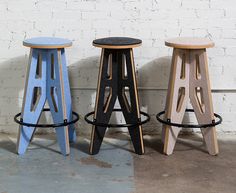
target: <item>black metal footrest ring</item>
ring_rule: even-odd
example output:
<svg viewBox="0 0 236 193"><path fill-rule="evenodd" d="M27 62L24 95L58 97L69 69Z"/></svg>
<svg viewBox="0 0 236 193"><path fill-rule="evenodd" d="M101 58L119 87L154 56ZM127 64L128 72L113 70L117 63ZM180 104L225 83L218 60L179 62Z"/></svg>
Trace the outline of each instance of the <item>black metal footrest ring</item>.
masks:
<svg viewBox="0 0 236 193"><path fill-rule="evenodd" d="M76 112L72 112L72 113L75 118L73 120L68 122L68 121L66 118L63 122L63 123L47 124L36 124L28 123L24 122L22 118L19 121L18 119L21 115L21 113L16 114L14 117L14 121L20 125L31 127L46 128L51 128L62 127L70 125L75 123L79 120L79 116ZM45 108L45 109L42 110L44 111L50 111L50 109L49 108Z"/></svg>
<svg viewBox="0 0 236 193"><path fill-rule="evenodd" d="M89 116L94 115L95 111L91 112L85 115L84 120L88 123L96 126L107 127L131 127L135 126L142 125L150 121L150 115L147 114L147 113L140 111L140 114L146 117L146 119L142 121L141 120L141 119L135 123L118 124L106 124L97 122L96 119L92 120L89 120L88 117L91 117ZM122 112L122 109L113 109L113 113L114 111L117 112Z"/></svg>
<svg viewBox="0 0 236 193"><path fill-rule="evenodd" d="M213 127L222 123L223 120L221 116L215 113L214 114L215 117L218 118L218 121L212 120L212 123L206 124L183 124L171 122L171 119L164 120L160 118L161 116L161 115L165 114L165 111L163 111L161 112L156 115L156 119L160 122L166 125L178 127L187 128L202 128ZM186 112L194 112L194 110L192 109L186 109Z"/></svg>

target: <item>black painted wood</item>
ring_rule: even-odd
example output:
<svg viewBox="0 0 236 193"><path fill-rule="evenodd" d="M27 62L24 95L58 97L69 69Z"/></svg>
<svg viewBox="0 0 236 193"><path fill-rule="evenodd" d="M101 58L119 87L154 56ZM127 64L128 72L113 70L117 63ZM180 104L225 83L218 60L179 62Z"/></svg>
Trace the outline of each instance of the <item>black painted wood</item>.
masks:
<svg viewBox="0 0 236 193"><path fill-rule="evenodd" d="M136 99L137 88L135 83L136 79L134 71L135 66L133 62L133 56L131 55L132 49L104 49L103 61L102 66L102 72L100 82L100 87L98 88L99 94L96 106L95 113L96 117L94 117L97 121L101 123L108 124L115 104L117 98L118 98L126 123L135 123L141 118L140 115L139 103ZM106 131L106 127L97 126L93 126L94 132L92 133L92 137L90 149L90 154L97 154L99 151ZM142 127L140 125L128 128L135 151L138 154L143 154L144 150L142 132ZM112 95L109 101L104 102L105 92L106 87L112 87ZM112 74L110 78L107 73L109 62L109 57L110 53L112 57ZM129 88L130 100L130 105L127 105L127 98L124 94L124 90L125 86ZM126 57L127 77L124 77L124 73L123 73L125 66L123 61L123 57ZM107 110L105 113L104 111L107 104Z"/></svg>
<svg viewBox="0 0 236 193"><path fill-rule="evenodd" d="M142 40L138 39L131 38L127 37L108 37L110 38L105 38L97 39L93 41L94 44L103 45L120 46L132 45L141 44L142 42Z"/></svg>

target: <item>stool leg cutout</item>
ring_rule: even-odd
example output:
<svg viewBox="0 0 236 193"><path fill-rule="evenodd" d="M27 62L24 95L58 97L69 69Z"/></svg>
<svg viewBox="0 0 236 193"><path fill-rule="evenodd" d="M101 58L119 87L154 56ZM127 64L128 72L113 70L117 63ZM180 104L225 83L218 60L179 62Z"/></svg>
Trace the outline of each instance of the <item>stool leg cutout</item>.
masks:
<svg viewBox="0 0 236 193"><path fill-rule="evenodd" d="M190 69L190 100L194 109L195 113L196 116L199 124L203 124L210 123L214 120L214 113L213 109L211 91L210 87L210 83L208 69L208 64L207 59L206 50L202 49L204 50L200 50L192 52L190 56L192 61ZM219 152L217 139L216 135L216 131L215 127L210 127L208 128L203 128L201 129L207 149L210 155L217 155Z"/></svg>
<svg viewBox="0 0 236 193"><path fill-rule="evenodd" d="M120 66L118 69L119 82L118 83L118 97L119 101L126 123L136 123L141 118L139 104L137 85L136 81L135 68L132 49L128 49L126 50L122 50L119 54L119 62L117 63L122 64L122 69ZM129 133L136 153L139 154L144 154L144 148L142 130L142 126L140 125L138 126L128 127ZM129 88L130 101L130 105L128 104L128 100L125 94L125 87ZM125 67L127 67L127 76L126 78L124 74L125 70ZM126 56L126 60L122 60L123 56L122 55ZM126 61L126 65L124 62Z"/></svg>
<svg viewBox="0 0 236 193"><path fill-rule="evenodd" d="M24 96L22 110L22 114L21 119L22 117L23 121L32 123L36 124L37 123L39 119L46 100L46 61L47 57L45 53L41 51L33 49L31 50L30 59L30 63L28 66L27 78L25 86ZM24 154L32 138L35 128L20 125L19 127L17 147L17 153L21 155L22 154ZM41 65L41 74L42 72L41 78L37 78L37 65ZM41 58L39 62L37 62L37 61L39 57L39 54Z"/></svg>
<svg viewBox="0 0 236 193"><path fill-rule="evenodd" d="M117 55L113 54L112 50L104 49L103 48L101 57L99 73L97 91L95 109L94 119L96 119L98 123L99 122L106 124L109 123L109 120L111 116L113 108L115 104L117 97L117 84L116 86L117 79L117 75L114 73L117 72L116 68L118 67L117 60ZM93 126L91 135L90 152L92 154L97 154L99 151L105 134L106 128L106 127L97 126ZM105 91L107 86L109 86L111 90L111 92L105 105L104 104ZM110 77L109 78L107 72L109 64L112 69L112 73ZM109 61L109 55L111 55L111 59ZM112 59L112 66L110 63Z"/></svg>
<svg viewBox="0 0 236 193"><path fill-rule="evenodd" d="M57 123L67 119L66 109L65 98L63 95L64 91L64 85L62 71L61 50L52 50L52 51L48 53L48 62L47 85L48 83L47 88L48 92L47 93L47 97L54 123ZM59 144L61 151L63 155L68 155L70 152L69 146L68 127L59 127L54 129L56 129L57 140Z"/></svg>
<svg viewBox="0 0 236 193"><path fill-rule="evenodd" d="M189 51L185 50L174 49L173 54L171 69L170 77L169 82L167 98L166 100L165 119L169 119L173 122L181 123L183 119L187 104L189 100ZM181 129L173 126L163 125L162 135L164 143L164 153L168 155L172 154L179 133Z"/></svg>

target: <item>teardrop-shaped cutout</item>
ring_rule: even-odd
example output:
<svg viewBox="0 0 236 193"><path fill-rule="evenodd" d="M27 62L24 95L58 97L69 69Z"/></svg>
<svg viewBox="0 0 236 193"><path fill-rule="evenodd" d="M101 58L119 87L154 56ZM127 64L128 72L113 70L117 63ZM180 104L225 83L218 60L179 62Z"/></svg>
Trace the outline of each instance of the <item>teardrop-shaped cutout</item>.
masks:
<svg viewBox="0 0 236 193"><path fill-rule="evenodd" d="M126 56L125 54L122 54L122 77L123 79L127 79L127 69Z"/></svg>
<svg viewBox="0 0 236 193"><path fill-rule="evenodd" d="M180 87L178 93L178 97L176 111L179 112L181 111L183 103L185 96L185 88L184 87Z"/></svg>
<svg viewBox="0 0 236 193"><path fill-rule="evenodd" d="M54 54L51 54L51 59L50 57L51 61L51 79L55 80L55 63L53 62L55 62L54 58Z"/></svg>
<svg viewBox="0 0 236 193"><path fill-rule="evenodd" d="M40 79L42 76L42 54L39 53L37 59L36 75L35 77L36 79Z"/></svg>
<svg viewBox="0 0 236 193"><path fill-rule="evenodd" d="M128 112L131 112L131 107L130 92L130 88L128 87L123 87L122 90L122 95L126 108Z"/></svg>
<svg viewBox="0 0 236 193"><path fill-rule="evenodd" d="M182 56L181 70L180 79L185 79L186 75L186 56L184 53Z"/></svg>
<svg viewBox="0 0 236 193"><path fill-rule="evenodd" d="M57 98L56 91L57 93L57 88L55 87L51 87L50 92L51 97L54 108L54 111L57 112L58 112L58 106L57 101L56 98L57 100L56 96Z"/></svg>
<svg viewBox="0 0 236 193"><path fill-rule="evenodd" d="M195 94L199 108L201 113L205 113L205 107L203 95L203 89L200 87L196 87L195 90Z"/></svg>
<svg viewBox="0 0 236 193"><path fill-rule="evenodd" d="M31 108L30 109L31 111L35 111L36 108L40 99L41 95L41 87L34 87L33 91L33 95L31 103Z"/></svg>
<svg viewBox="0 0 236 193"><path fill-rule="evenodd" d="M107 69L107 77L106 75L107 79L111 79L112 77L112 54L109 54L108 58Z"/></svg>
<svg viewBox="0 0 236 193"><path fill-rule="evenodd" d="M200 62L199 55L194 56L196 57L195 74L196 72L195 76L197 80L200 80L201 79L201 75Z"/></svg>
<svg viewBox="0 0 236 193"><path fill-rule="evenodd" d="M106 113L108 109L110 102L110 101L112 97L112 88L108 86L105 88L104 101L104 113Z"/></svg>

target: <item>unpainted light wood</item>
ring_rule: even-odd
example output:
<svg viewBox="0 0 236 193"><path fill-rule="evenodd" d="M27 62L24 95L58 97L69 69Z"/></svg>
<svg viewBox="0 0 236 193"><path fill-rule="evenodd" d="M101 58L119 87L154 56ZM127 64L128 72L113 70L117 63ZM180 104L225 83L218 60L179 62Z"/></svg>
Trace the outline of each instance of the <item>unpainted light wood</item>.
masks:
<svg viewBox="0 0 236 193"><path fill-rule="evenodd" d="M72 121L73 119L72 110L73 112L72 105L72 100L70 87L69 76L67 68L67 64L66 57L65 48L61 49L61 65L63 81L63 86L64 92L63 92L66 109L66 115L67 121ZM74 143L76 142L76 133L75 124L70 124L69 126L68 124L69 142Z"/></svg>
<svg viewBox="0 0 236 193"><path fill-rule="evenodd" d="M128 45L118 45L120 46L114 45L102 45L93 43L93 46L101 48L112 49L126 49L138 47L142 45L140 42L140 44Z"/></svg>
<svg viewBox="0 0 236 193"><path fill-rule="evenodd" d="M134 104L136 109L137 109L137 117L140 118L141 118L140 109L139 100L138 95L137 82L135 71L135 66L134 62L133 49L130 49L131 63L131 67L130 65L132 72L133 86L135 98L135 101L133 98L133 100L131 99ZM141 154L144 154L145 151L144 146L143 140L142 125L139 125L138 127L140 136L139 137L140 142L141 146ZM122 71L124 71L123 69ZM133 106L132 108L134 108Z"/></svg>
<svg viewBox="0 0 236 193"><path fill-rule="evenodd" d="M172 38L165 41L165 45L171 47L182 49L202 49L214 47L214 42L206 38L200 38L194 37L196 38L188 37L179 37L175 38Z"/></svg>
<svg viewBox="0 0 236 193"><path fill-rule="evenodd" d="M57 80L60 86L57 88L61 90L59 92L61 96L61 98L60 105L62 109L60 117L57 121L63 120L67 119L69 122L69 118L67 115L67 108L65 94L65 88L64 82L62 58L61 54L61 50L57 50L57 55L56 53L57 61L58 61L56 67L57 67L56 72L57 70L56 76L58 77L59 75L59 79ZM64 126L66 127L56 128L56 133L58 138L58 142L61 148L66 153L64 154L69 155L70 151L69 142L69 128L68 126ZM64 65L66 65L65 63Z"/></svg>
<svg viewBox="0 0 236 193"><path fill-rule="evenodd" d="M199 124L204 124L211 123L214 119L214 115L211 92L209 75L208 68L208 63L207 58L206 51L204 48L203 50L193 51L192 51L190 56L191 60L190 71L190 101L194 109L195 113L197 119ZM216 128L214 127L210 127L208 128L203 128L201 129L207 149L210 155L217 155L219 152L218 143L216 133ZM199 105L197 97L195 90L198 86L202 88L202 92L204 104L204 108L205 110L203 113L200 106ZM195 57L198 56L199 58L200 72L201 76L199 80L196 77L196 61Z"/></svg>
<svg viewBox="0 0 236 193"><path fill-rule="evenodd" d="M168 91L166 105L166 110L165 119L170 118L171 122L182 123L183 117L186 107L189 98L192 105L199 124L207 124L211 123L214 117L210 84L208 69L208 64L207 60L206 49L189 50L179 49L175 48L173 54L171 70ZM163 135L162 133L164 144L164 153L168 155L172 154L178 135L181 128L163 125ZM217 155L219 151L218 146L215 127L211 127L209 128L203 128L201 129L208 152L212 155ZM178 96L178 91L180 87L185 87L185 96L182 100L182 106L179 112L176 111ZM186 72L184 80L179 78L181 71L181 64L184 54L186 58L185 67ZM204 105L199 106L199 100L196 93L195 89L199 87L201 88L202 97ZM199 77L196 72L197 68L197 60L200 68L199 71ZM204 109L204 112L201 110Z"/></svg>
<svg viewBox="0 0 236 193"><path fill-rule="evenodd" d="M176 122L181 123L183 119L188 100L189 92L189 51L187 50L174 49L173 54L171 69L169 84L168 89L168 93L166 101L165 115L165 119L170 119L172 123L173 122ZM182 128L169 126L167 125L163 125L162 135L164 143L164 148L163 152L168 155L172 154L178 135L181 129ZM180 107L178 112L177 110L179 90L179 89L183 87L185 90L185 96L183 96L181 103L181 107ZM183 55L185 55L185 77L181 80L182 63Z"/></svg>
<svg viewBox="0 0 236 193"><path fill-rule="evenodd" d="M47 46L33 45L28 44L24 43L23 44L24 46L37 49L58 49L63 48L70 47L73 45L71 44L65 45L61 45Z"/></svg>

